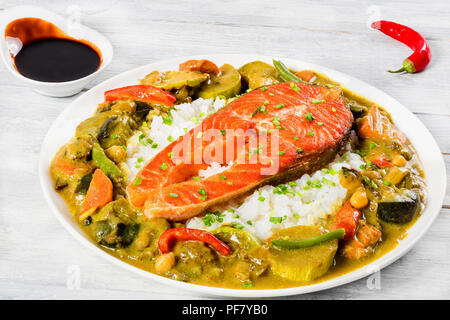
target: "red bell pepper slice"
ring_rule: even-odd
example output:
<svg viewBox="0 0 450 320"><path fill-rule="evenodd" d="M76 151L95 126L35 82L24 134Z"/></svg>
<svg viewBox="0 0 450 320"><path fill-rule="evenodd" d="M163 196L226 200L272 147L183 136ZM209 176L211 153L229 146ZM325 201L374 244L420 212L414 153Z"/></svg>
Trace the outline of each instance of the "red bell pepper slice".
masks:
<svg viewBox="0 0 450 320"><path fill-rule="evenodd" d="M334 230L342 228L346 231L343 240L348 240L353 238L355 234L360 216L361 216L361 212L357 209L352 206L348 200L340 209L337 213L334 221L331 226L331 230Z"/></svg>
<svg viewBox="0 0 450 320"><path fill-rule="evenodd" d="M201 241L209 245L223 256L228 256L231 250L226 244L215 237L215 236L208 232L203 230L186 228L173 228L169 229L162 233L158 241L158 246L162 254L169 253L171 250L171 248L175 242L180 241Z"/></svg>
<svg viewBox="0 0 450 320"><path fill-rule="evenodd" d="M202 60L189 60L184 62L179 65L179 70L182 71L184 70L197 71L210 74L217 75L220 71L216 64L208 60L204 59Z"/></svg>
<svg viewBox="0 0 450 320"><path fill-rule="evenodd" d="M152 104L163 105L171 108L176 100L175 96L158 88L148 85L132 85L107 91L104 93L105 101L128 100L133 100L140 101Z"/></svg>
<svg viewBox="0 0 450 320"><path fill-rule="evenodd" d="M375 158L370 161L379 167L391 167L394 165L391 162L384 157L383 156L379 156Z"/></svg>

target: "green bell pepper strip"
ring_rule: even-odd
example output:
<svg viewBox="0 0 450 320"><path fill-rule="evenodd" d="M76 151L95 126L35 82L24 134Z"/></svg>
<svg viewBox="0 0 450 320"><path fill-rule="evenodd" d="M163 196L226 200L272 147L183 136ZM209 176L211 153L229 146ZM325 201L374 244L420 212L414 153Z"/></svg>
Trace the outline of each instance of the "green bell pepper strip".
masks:
<svg viewBox="0 0 450 320"><path fill-rule="evenodd" d="M305 81L301 79L291 72L283 62L279 61L273 60L273 64L275 68L279 74L282 79L287 82L291 81L300 82L305 82Z"/></svg>
<svg viewBox="0 0 450 320"><path fill-rule="evenodd" d="M124 178L124 174L114 162L108 158L103 149L96 141L93 146L92 153L92 158L96 166L102 170L108 177L114 180L119 180Z"/></svg>
<svg viewBox="0 0 450 320"><path fill-rule="evenodd" d="M324 242L336 239L342 239L345 234L345 229L341 228L323 234L319 236L303 240L287 240L277 239L271 240L271 244L274 246L285 249L295 249L306 248L318 245Z"/></svg>

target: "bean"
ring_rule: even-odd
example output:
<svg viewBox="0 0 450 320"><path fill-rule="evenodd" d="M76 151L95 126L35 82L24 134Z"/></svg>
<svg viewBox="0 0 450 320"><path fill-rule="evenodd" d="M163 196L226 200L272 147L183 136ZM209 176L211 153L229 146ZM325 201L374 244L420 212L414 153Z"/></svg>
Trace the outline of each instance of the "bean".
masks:
<svg viewBox="0 0 450 320"><path fill-rule="evenodd" d="M155 265L155 271L160 274L164 274L168 272L171 268L172 269L175 264L175 256L173 252L168 252L170 253L160 255L156 260Z"/></svg>
<svg viewBox="0 0 450 320"><path fill-rule="evenodd" d="M402 155L396 155L392 160L392 164L394 164L396 166L401 166L399 167L405 166L407 161L406 160Z"/></svg>
<svg viewBox="0 0 450 320"><path fill-rule="evenodd" d="M368 203L368 199L366 194L365 189L359 189L355 191L351 197L350 200L351 205L355 208L358 209L364 208Z"/></svg>

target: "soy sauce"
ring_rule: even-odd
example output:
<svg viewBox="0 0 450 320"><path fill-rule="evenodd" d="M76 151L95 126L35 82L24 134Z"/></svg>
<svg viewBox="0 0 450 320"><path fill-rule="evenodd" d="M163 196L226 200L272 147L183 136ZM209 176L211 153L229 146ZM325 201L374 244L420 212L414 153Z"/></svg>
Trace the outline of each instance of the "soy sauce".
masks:
<svg viewBox="0 0 450 320"><path fill-rule="evenodd" d="M26 77L35 80L47 82L64 82L79 79L97 71L102 62L101 52L95 45L85 40L75 39L69 36L56 26L50 22L37 18L22 18L13 21L6 26L5 33L5 38L7 42L13 40L14 43L20 43L19 52L11 51L11 55L13 59L17 71Z"/></svg>
<svg viewBox="0 0 450 320"><path fill-rule="evenodd" d="M99 68L101 60L99 54L91 47L81 42L75 40L54 38L48 38L35 41L25 45L14 58L16 68L21 74L30 79L47 82L62 82L74 80L82 78L94 72Z"/></svg>

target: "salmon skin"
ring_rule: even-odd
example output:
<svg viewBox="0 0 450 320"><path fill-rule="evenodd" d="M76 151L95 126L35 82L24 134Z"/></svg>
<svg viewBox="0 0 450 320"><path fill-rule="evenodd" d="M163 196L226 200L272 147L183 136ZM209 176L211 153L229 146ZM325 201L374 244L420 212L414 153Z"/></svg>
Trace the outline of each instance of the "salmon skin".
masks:
<svg viewBox="0 0 450 320"><path fill-rule="evenodd" d="M338 150L348 136L353 120L352 114L345 102L340 87L329 88L305 83L287 82L256 89L236 99L217 112L204 119L202 123L169 145L146 164L137 174L137 179L127 187L127 194L130 201L135 207L144 207L144 215L149 218L160 217L175 221L185 220L201 213L211 206L231 199L267 183L278 183L287 179L297 178L305 173L315 171L333 160ZM200 170L208 168L210 162L217 162L228 166L225 171L204 179L195 178ZM211 131L221 133L222 139L205 139ZM241 144L236 140L244 134Z"/></svg>

